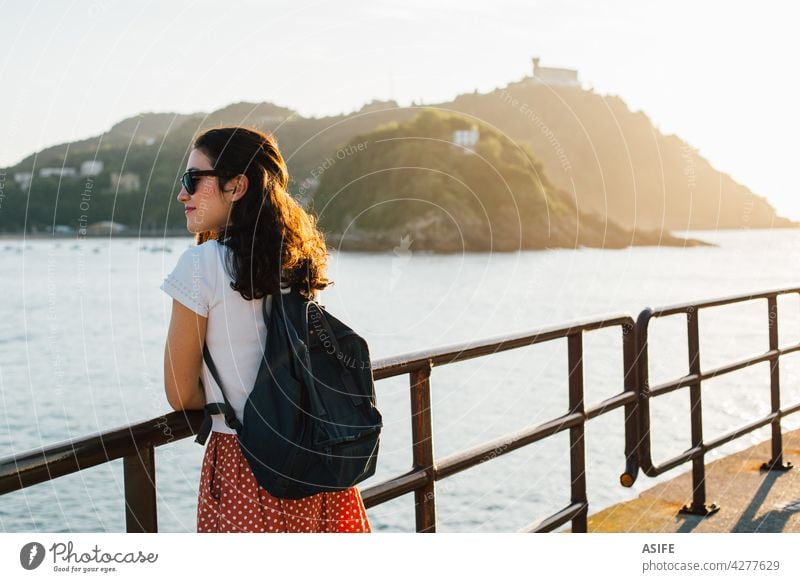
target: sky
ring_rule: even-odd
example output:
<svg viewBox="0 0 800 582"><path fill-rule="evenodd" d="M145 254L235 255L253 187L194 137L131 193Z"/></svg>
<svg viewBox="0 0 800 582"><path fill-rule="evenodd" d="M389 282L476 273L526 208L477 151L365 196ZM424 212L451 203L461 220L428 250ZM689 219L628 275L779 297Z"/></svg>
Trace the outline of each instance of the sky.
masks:
<svg viewBox="0 0 800 582"><path fill-rule="evenodd" d="M800 94L796 63L800 50L800 36L794 31L800 11L792 2L566 0L473 2L469 0L337 1L199 1L43 0L0 0L0 79L0 167L10 166L43 147L98 135L122 119L144 112L208 112L239 101L268 101L314 117L352 112L374 99L394 99L401 105L440 102L474 90L487 92L531 74L530 58L539 55L542 66L577 69L584 88L622 98L633 111L643 110L663 133L675 133L697 149L712 165L768 199L781 215L800 221L800 195L791 136L800 136L800 119L795 110Z"/></svg>

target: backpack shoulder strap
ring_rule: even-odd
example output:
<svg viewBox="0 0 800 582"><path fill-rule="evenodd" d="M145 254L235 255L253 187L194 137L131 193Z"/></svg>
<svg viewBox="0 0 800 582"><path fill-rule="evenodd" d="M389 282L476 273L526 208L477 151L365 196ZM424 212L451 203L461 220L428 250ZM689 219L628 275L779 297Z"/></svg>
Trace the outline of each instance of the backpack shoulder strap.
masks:
<svg viewBox="0 0 800 582"><path fill-rule="evenodd" d="M195 441L202 445L205 443L211 431L212 421L211 416L215 414L224 414L226 425L238 432L242 427L224 391L218 371L210 353L207 343L204 342L203 351L203 357L214 379L219 387L223 397L224 403L209 403L204 406L204 419Z"/></svg>
<svg viewBox="0 0 800 582"><path fill-rule="evenodd" d="M342 357L344 353L340 347L334 331L326 318L324 309L317 302L314 301L306 303L306 309L313 310L315 314L310 315L306 311L306 318L314 328L313 332L310 329L307 333L316 335L319 342L320 336L327 337L334 350L331 359L337 361L341 370L341 378L345 382L348 394L352 403L356 406L364 404L364 399L356 396L357 390L351 371Z"/></svg>

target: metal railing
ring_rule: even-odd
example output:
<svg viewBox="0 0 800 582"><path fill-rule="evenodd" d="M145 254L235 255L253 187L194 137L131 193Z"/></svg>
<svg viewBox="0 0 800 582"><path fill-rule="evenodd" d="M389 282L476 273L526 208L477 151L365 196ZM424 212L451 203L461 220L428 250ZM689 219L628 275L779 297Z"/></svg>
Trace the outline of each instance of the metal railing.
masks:
<svg viewBox="0 0 800 582"><path fill-rule="evenodd" d="M573 532L587 532L588 503L586 485L585 422L624 406L625 468L619 483L629 488L636 480L640 465L647 476L654 476L692 460L694 492L688 511L707 513L717 508L705 506L704 453L768 424L772 426L772 458L764 468L785 470L792 465L783 462L780 418L800 410L800 404L781 410L778 364L780 356L800 349L800 344L782 349L778 346L777 295L800 292L800 287L642 311L636 323L626 314L533 331L417 352L373 362L373 376L376 381L408 374L410 387L412 442L412 467L408 471L361 491L365 506L371 507L414 492L416 532L436 531L436 482L487 461L568 430L571 491L570 504L551 515L527 526L521 531L550 532L570 522ZM569 404L565 414L437 460L434 454L431 408L431 374L436 367L559 339L566 339ZM181 411L133 425L61 443L0 460L0 495L120 458L124 467L126 526L128 532L157 532L155 448L194 435L204 418L200 411ZM761 298L768 300L770 350L755 357L705 372L700 371L698 310ZM770 360L772 410L769 415L708 443L703 441L701 381ZM583 333L613 327L621 329L623 357L623 382L622 391L588 409L584 400ZM692 447L684 453L657 466L652 463L649 399L688 386L690 390ZM648 368L648 325L651 319L681 313L687 316L690 374L681 378L650 388Z"/></svg>
<svg viewBox="0 0 800 582"><path fill-rule="evenodd" d="M792 465L783 461L781 418L800 410L800 402L788 408L781 408L779 364L781 356L800 350L800 343L784 348L779 347L777 297L783 295L800 294L800 288L786 288L764 292L643 310L637 320L637 344L639 380L639 396L638 411L640 440L638 456L643 473L651 477L657 476L686 462L692 461L693 498L691 503L684 506L680 512L704 515L716 512L720 507L715 503L706 504L705 471L705 455L710 451L769 424L771 428L772 458L761 466L766 470L788 470ZM766 352L712 369L703 371L700 364L699 315L703 309L746 302L766 299L769 346ZM702 382L764 362L770 362L770 387L771 409L769 414L708 442L704 440L703 429ZM666 394L689 386L690 405L691 447L681 454L658 465L653 464L651 449L650 399ZM651 387L649 378L648 333L652 319L680 314L686 315L689 370L688 375Z"/></svg>
<svg viewBox="0 0 800 582"><path fill-rule="evenodd" d="M637 398L634 353L635 344L634 323L630 316L622 315L605 319L579 322L563 326L407 354L377 361L372 366L375 381L408 374L410 380L412 444L412 466L409 471L362 490L365 507L372 507L408 493L414 492L416 531L434 533L436 526L435 482L481 463L567 430L570 437L571 504L544 520L526 527L524 531L550 531L570 521L574 532L585 532L588 512L585 471L584 425L588 420L624 406L626 422L626 467L624 479L632 483L637 473L636 446L636 406ZM435 367L559 339L567 339L569 409L561 416L440 459L434 457L431 405L431 372ZM202 422L200 411L182 411L134 425L74 440L0 460L0 495L120 458L124 464L126 527L128 532L157 532L155 464L155 447L192 436ZM584 401L583 364L583 332L613 326L621 328L624 348L624 386L622 392L587 410Z"/></svg>
<svg viewBox="0 0 800 582"><path fill-rule="evenodd" d="M406 374L410 374L413 465L409 472L364 490L362 494L367 508L414 491L415 497L416 531L421 532L435 532L435 482L486 461L567 430L570 437L570 453L571 497L570 504L545 519L527 526L523 531L547 532L571 521L573 531L586 532L588 505L585 475L584 425L588 420L624 406L626 410L626 474L632 484L637 472L635 453L636 437L636 390L634 321L627 314L603 319L579 322L566 326L551 328L474 343L459 344L427 352L409 354L398 359L382 360L377 363L374 378L379 379ZM558 339L567 339L567 355L569 394L569 408L564 415L481 444L438 460L434 457L430 399L430 382L432 369L439 366ZM624 354L623 360L624 386L621 392L588 409L584 401L583 362L583 332L617 326L622 330Z"/></svg>

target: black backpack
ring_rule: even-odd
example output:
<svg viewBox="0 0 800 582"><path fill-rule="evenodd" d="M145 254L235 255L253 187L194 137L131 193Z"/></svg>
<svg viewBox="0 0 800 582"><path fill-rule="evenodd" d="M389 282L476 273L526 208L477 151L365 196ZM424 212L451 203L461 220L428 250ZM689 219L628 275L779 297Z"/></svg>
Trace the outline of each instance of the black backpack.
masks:
<svg viewBox="0 0 800 582"><path fill-rule="evenodd" d="M236 430L240 447L260 485L275 497L289 499L303 498L320 492L344 490L372 476L376 468L382 417L377 408L369 351L366 341L349 327L331 315L315 301L309 301L293 287L289 294L273 293L271 315L267 316L265 299L262 310L267 329L266 347L253 388L245 404L243 420L239 422L230 406L208 348L204 344L204 358L212 375L223 392L224 403L212 403L205 406L205 419L195 441L204 445L211 429L211 415L223 413L227 426Z"/></svg>

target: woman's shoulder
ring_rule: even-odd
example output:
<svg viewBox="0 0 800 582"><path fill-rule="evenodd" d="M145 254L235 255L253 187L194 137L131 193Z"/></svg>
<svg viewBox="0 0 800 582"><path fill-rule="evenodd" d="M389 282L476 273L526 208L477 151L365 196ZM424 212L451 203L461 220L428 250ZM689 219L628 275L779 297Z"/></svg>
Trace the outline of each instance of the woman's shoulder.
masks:
<svg viewBox="0 0 800 582"><path fill-rule="evenodd" d="M208 241L200 245L192 244L187 246L181 253L172 269L165 277L160 288L177 300L204 317L208 317L210 307L214 304L217 292L218 260L215 255L216 247Z"/></svg>
<svg viewBox="0 0 800 582"><path fill-rule="evenodd" d="M185 257L200 258L208 258L212 257L216 258L220 252L222 245L217 241L212 239L199 244L191 244L186 247L181 254L181 258Z"/></svg>
<svg viewBox="0 0 800 582"><path fill-rule="evenodd" d="M174 273L176 274L180 273L184 279L187 277L192 279L203 278L210 280L215 280L218 272L219 254L220 250L218 241L210 240L200 244L190 244L183 250L177 260Z"/></svg>
<svg viewBox="0 0 800 582"><path fill-rule="evenodd" d="M194 244L187 247L179 258L179 262L186 268L190 265L194 266L195 272L212 275L221 264L228 279L233 280L225 254L233 252L230 247L215 239L210 239L198 245ZM281 269L280 282L280 290L282 294L289 294L293 288L288 271Z"/></svg>

